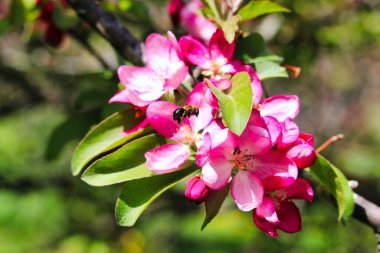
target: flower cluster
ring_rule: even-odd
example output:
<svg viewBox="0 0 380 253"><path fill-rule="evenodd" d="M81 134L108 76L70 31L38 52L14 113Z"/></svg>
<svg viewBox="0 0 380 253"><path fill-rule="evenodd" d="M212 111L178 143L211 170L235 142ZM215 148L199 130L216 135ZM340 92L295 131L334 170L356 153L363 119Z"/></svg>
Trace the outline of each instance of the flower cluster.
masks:
<svg viewBox="0 0 380 253"><path fill-rule="evenodd" d="M188 163L195 162L200 169L200 174L190 179L186 185L185 196L199 204L207 200L210 191L217 191L230 186L232 197L240 210L253 213L253 219L258 228L273 237L278 236L277 229L290 233L298 232L301 228L300 212L291 199L303 199L311 202L313 195L312 188L306 180L298 177L298 169L309 167L314 162L316 155L313 145L313 135L301 132L294 120L299 112L300 102L296 95L277 95L262 99L263 90L261 82L253 68L242 61L234 58L235 42L227 43L222 30L218 29L214 32L207 45L190 35L183 36L178 42L172 33L168 33L168 38L158 34L152 34L147 38L145 46L146 60L146 67L122 66L118 69L119 78L124 87L111 98L110 102L120 102L130 104L146 112L146 122L159 134L167 139L167 143L145 153L147 168L157 174L168 173L186 168ZM252 110L247 124L241 135L237 135L224 125L219 102L210 88L210 82L217 88L228 94L232 87L231 77L242 72L247 73L250 79L252 94ZM191 90L186 90L181 84L186 80L194 80ZM193 76L196 71L200 76Z"/></svg>

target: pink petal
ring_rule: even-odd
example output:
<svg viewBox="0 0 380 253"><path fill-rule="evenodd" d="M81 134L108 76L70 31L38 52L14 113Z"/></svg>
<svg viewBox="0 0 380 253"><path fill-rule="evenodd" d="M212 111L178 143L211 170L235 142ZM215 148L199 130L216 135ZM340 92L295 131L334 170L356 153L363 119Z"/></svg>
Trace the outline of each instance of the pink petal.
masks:
<svg viewBox="0 0 380 253"><path fill-rule="evenodd" d="M233 167L233 165L229 163L228 162L223 156L219 156L221 157L214 157L214 159L210 159L202 168L202 177L207 186L211 188L211 189L218 190L222 188L228 183L231 176L231 172Z"/></svg>
<svg viewBox="0 0 380 253"><path fill-rule="evenodd" d="M267 125L267 128L269 132L271 141L273 146L276 144L281 133L281 125L275 118L268 116L264 117L263 118Z"/></svg>
<svg viewBox="0 0 380 253"><path fill-rule="evenodd" d="M183 144L166 144L151 150L145 153L145 157L147 161L146 163L148 168L152 171L159 174L171 172L177 170L188 158L191 154L188 146Z"/></svg>
<svg viewBox="0 0 380 253"><path fill-rule="evenodd" d="M256 209L253 214L253 219L255 224L259 229L267 234L271 237L278 237L277 228L277 226L260 217L257 215L256 214Z"/></svg>
<svg viewBox="0 0 380 253"><path fill-rule="evenodd" d="M205 82L201 82L196 85L193 89L188 96L186 103L186 104L190 104L194 105L198 107L211 107L215 109L219 109L218 101L216 97L213 94L211 90Z"/></svg>
<svg viewBox="0 0 380 253"><path fill-rule="evenodd" d="M215 60L222 59L226 59L226 62L229 62L233 55L235 48L235 41L230 44L226 41L223 31L221 29L217 29L215 33L212 36L209 43L209 50L211 55L211 59Z"/></svg>
<svg viewBox="0 0 380 253"><path fill-rule="evenodd" d="M261 105L260 110L262 116L271 116L275 118L280 122L282 122L287 118L294 119L298 115L300 106L299 100L298 96L294 95L276 95L262 101Z"/></svg>
<svg viewBox="0 0 380 253"><path fill-rule="evenodd" d="M286 156L294 162L298 168L303 169L309 167L315 162L316 158L316 153L314 149L314 148L307 144L300 144L292 147L288 150L285 152Z"/></svg>
<svg viewBox="0 0 380 253"><path fill-rule="evenodd" d="M255 172L258 177L262 180L270 176L288 178L292 181L288 182L291 183L296 179L298 174L298 170L294 163L290 160L282 153L276 150L269 150L266 154L256 157L253 161L253 168L250 169Z"/></svg>
<svg viewBox="0 0 380 253"><path fill-rule="evenodd" d="M282 124L282 128L280 138L278 139L277 148L282 151L285 150L298 139L299 135L299 129L295 122L294 122L289 118L287 118Z"/></svg>
<svg viewBox="0 0 380 253"><path fill-rule="evenodd" d="M161 135L167 138L172 138L178 131L180 127L178 123L173 119L173 111L178 108L178 106L169 102L165 101L158 101L150 104L146 111L146 115L150 125Z"/></svg>
<svg viewBox="0 0 380 253"><path fill-rule="evenodd" d="M272 198L264 196L263 201L262 201L261 205L256 208L255 214L260 217L274 224L278 224L279 222L276 212L275 208L275 204Z"/></svg>
<svg viewBox="0 0 380 253"><path fill-rule="evenodd" d="M286 197L292 199L301 199L305 200L309 202L313 202L312 201L314 194L313 190L309 182L306 180L302 178L297 178L295 182L288 187L282 190Z"/></svg>
<svg viewBox="0 0 380 253"><path fill-rule="evenodd" d="M223 89L224 90L230 88L232 84L230 79L228 78L223 77L219 76L215 76L210 79L210 81L213 85L219 89Z"/></svg>
<svg viewBox="0 0 380 253"><path fill-rule="evenodd" d="M295 204L293 202L285 200L286 201L281 201L279 202L279 206L277 210L277 214L280 221L280 222L277 226L277 227L285 232L290 233L295 233L301 230L301 219L299 211Z"/></svg>
<svg viewBox="0 0 380 253"><path fill-rule="evenodd" d="M152 33L147 37L145 45L145 50L147 61L147 66L159 74L163 74L170 63L170 52L174 49L171 41L160 34L156 33Z"/></svg>
<svg viewBox="0 0 380 253"><path fill-rule="evenodd" d="M160 98L165 92L163 88L164 83L154 71L148 68L144 67L126 66L125 65L118 68L118 75L121 82L126 88L125 90L120 93L126 96L129 101L136 106L143 107L148 105L152 102ZM117 94L119 99L121 97Z"/></svg>
<svg viewBox="0 0 380 253"><path fill-rule="evenodd" d="M299 138L303 139L306 143L312 147L314 146L314 137L313 135L308 133L300 132Z"/></svg>
<svg viewBox="0 0 380 253"><path fill-rule="evenodd" d="M203 137L201 142L198 144L199 146L197 150L196 157L196 161L198 166L201 167L208 161L212 143L211 142L211 138L210 133L206 133Z"/></svg>
<svg viewBox="0 0 380 253"><path fill-rule="evenodd" d="M238 72L243 68L244 64L241 60L237 59L232 59L228 64L224 64L219 70L220 73L230 74L234 74Z"/></svg>
<svg viewBox="0 0 380 253"><path fill-rule="evenodd" d="M123 103L130 104L132 103L129 98L130 96L130 91L126 89L124 89L116 92L114 96L108 101L109 103L118 102Z"/></svg>
<svg viewBox="0 0 380 253"><path fill-rule="evenodd" d="M245 211L250 211L257 207L261 204L263 199L264 191L262 184L259 178L252 171L248 171L240 170L235 176L232 181L231 190L231 194L237 205L240 210Z"/></svg>
<svg viewBox="0 0 380 253"><path fill-rule="evenodd" d="M180 46L183 54L186 59L191 63L195 65L196 65L202 69L206 69L209 67L210 63L210 57L209 53L207 49L203 44L192 37L190 36L183 36L179 41Z"/></svg>

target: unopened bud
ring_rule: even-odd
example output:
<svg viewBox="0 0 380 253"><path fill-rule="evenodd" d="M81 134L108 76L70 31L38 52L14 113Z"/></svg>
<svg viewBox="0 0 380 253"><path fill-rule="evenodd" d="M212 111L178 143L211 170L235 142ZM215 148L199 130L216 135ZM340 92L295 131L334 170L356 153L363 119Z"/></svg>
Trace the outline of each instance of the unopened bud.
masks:
<svg viewBox="0 0 380 253"><path fill-rule="evenodd" d="M189 200L194 201L198 204L202 203L203 202L208 198L209 190L204 181L198 176L193 176L186 184L185 196L189 199Z"/></svg>

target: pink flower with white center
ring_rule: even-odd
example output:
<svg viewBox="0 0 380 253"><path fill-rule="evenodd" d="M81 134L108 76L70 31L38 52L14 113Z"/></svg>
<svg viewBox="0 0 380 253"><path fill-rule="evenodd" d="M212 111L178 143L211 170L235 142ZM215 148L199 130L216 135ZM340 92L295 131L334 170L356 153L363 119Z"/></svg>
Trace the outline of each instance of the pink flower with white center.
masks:
<svg viewBox="0 0 380 253"><path fill-rule="evenodd" d="M145 46L146 60L146 67L127 66L125 65L118 67L118 76L125 89L119 91L111 98L109 102L118 102L132 104L139 107L144 107L159 99L166 92L176 89L184 80L188 73L188 69L182 59L182 55L179 49L178 43L176 41L174 35L169 32L169 39L159 34L152 34L147 37Z"/></svg>
<svg viewBox="0 0 380 253"><path fill-rule="evenodd" d="M204 41L207 45L209 41L216 28L215 24L214 24L198 12L204 7L204 6L200 0L193 0L187 5L181 0L170 0L168 7L168 12L171 17L174 26L181 25L187 33L203 41Z"/></svg>
<svg viewBox="0 0 380 253"><path fill-rule="evenodd" d="M262 201L264 192L262 181L269 177L280 178L281 186L285 187L293 183L297 176L298 172L297 168L294 163L290 160L282 153L272 149L270 137L264 121L260 116L258 111L253 110L249 121L246 128L241 136L237 136L227 129L220 130L214 138L207 163L203 166L202 171L203 179L210 188L216 190L220 189L226 185L233 175L231 186L231 193L239 209L243 211L249 211L260 205Z"/></svg>
<svg viewBox="0 0 380 253"><path fill-rule="evenodd" d="M145 153L145 156L147 160L147 168L157 173L165 173L177 170L189 157L191 153L190 150L191 147L197 147L203 143L203 137L207 132L208 134L206 138L210 138L210 132L216 131L218 128L213 121L215 110L207 105L207 100L205 94L201 93L202 89L196 88L189 94L187 105L197 106L199 110L199 115L184 118L181 124L173 119L173 111L180 107L167 101L159 101L151 104L148 108L146 113L149 123L158 133L175 142L166 144Z"/></svg>
<svg viewBox="0 0 380 253"><path fill-rule="evenodd" d="M244 64L239 60L231 60L235 49L235 41L230 44L225 40L224 34L222 30L218 29L212 36L209 44L209 48L206 48L206 46L191 36L184 36L179 40L179 44L182 50L184 57L191 63L199 67L202 71L202 75L214 77L217 76L222 76L228 74L233 74L237 72Z"/></svg>
<svg viewBox="0 0 380 253"><path fill-rule="evenodd" d="M186 186L185 195L189 200L194 201L198 204L199 204L205 201L208 197L209 193L209 189L204 182L199 176L195 176L193 177L187 181Z"/></svg>
<svg viewBox="0 0 380 253"><path fill-rule="evenodd" d="M301 230L301 219L299 211L297 207L290 199L302 199L311 202L313 198L314 194L309 182L301 178L297 178L295 182L286 188L282 188L275 186L276 182L269 186L269 190L265 184L265 195L261 204L261 205L256 208L253 213L253 218L254 222L258 228L273 238L278 236L277 228L288 233L295 233Z"/></svg>

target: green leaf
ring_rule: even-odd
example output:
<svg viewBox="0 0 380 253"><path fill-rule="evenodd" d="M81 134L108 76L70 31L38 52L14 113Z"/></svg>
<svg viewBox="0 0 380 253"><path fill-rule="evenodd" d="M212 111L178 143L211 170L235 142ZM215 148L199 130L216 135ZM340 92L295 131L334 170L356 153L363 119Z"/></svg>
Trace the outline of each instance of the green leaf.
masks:
<svg viewBox="0 0 380 253"><path fill-rule="evenodd" d="M310 169L311 174L324 186L324 188L334 196L337 202L338 210L338 220L344 219L345 220L349 219L353 211L354 207L353 193L350 187L346 178L342 172L324 157L320 155L318 155L315 163Z"/></svg>
<svg viewBox="0 0 380 253"><path fill-rule="evenodd" d="M206 7L208 9L211 11L213 17L214 17L218 20L220 20L221 19L219 11L215 2L215 0L202 0L202 2Z"/></svg>
<svg viewBox="0 0 380 253"><path fill-rule="evenodd" d="M205 203L206 215L205 219L202 225L201 230L202 230L215 218L219 211L229 192L230 186L230 184L227 185L218 191L212 190L211 189L208 197Z"/></svg>
<svg viewBox="0 0 380 253"><path fill-rule="evenodd" d="M206 81L215 96L217 97L223 118L223 121L225 124L231 131L240 136L244 130L248 122L251 113L252 107L252 91L250 78L247 72L241 72L234 75L231 80L232 84L232 88L229 94L227 95L222 91L213 86L211 82L207 80Z"/></svg>
<svg viewBox="0 0 380 253"><path fill-rule="evenodd" d="M78 145L75 150L73 156L71 163L72 175L78 175L83 168L92 160L101 154L111 150L121 145L143 133L151 131L148 128L137 131L126 136L123 134L123 130L132 128L138 124L141 120L141 118L135 118L135 112L132 108L124 111L112 114L111 116L107 118L91 130L87 134Z"/></svg>
<svg viewBox="0 0 380 253"><path fill-rule="evenodd" d="M251 0L248 4L244 6L238 11L238 15L240 15L243 21L249 20L265 14L267 14L279 12L290 12L290 10L276 3L269 1L264 0L262 1L257 1Z"/></svg>
<svg viewBox="0 0 380 253"><path fill-rule="evenodd" d="M235 37L235 33L238 29L238 23L241 19L240 16L236 15L232 16L224 21L220 21L218 22L222 29L224 33L225 39L226 37L227 42L231 44L234 41Z"/></svg>
<svg viewBox="0 0 380 253"><path fill-rule="evenodd" d="M82 180L91 185L96 186L101 186L114 184L139 178L151 176L152 172L146 167L146 160L144 156L144 153L160 145L154 133L150 135L146 136L128 143L116 151L108 155L103 157L92 164L82 175Z"/></svg>
<svg viewBox="0 0 380 253"><path fill-rule="evenodd" d="M262 81L270 78L281 77L288 77L288 74L285 67L282 66L276 62L264 60L265 61L256 61L255 66L255 68L259 77Z"/></svg>
<svg viewBox="0 0 380 253"><path fill-rule="evenodd" d="M254 64L266 61L270 61L276 63L282 63L284 59L284 58L277 55L268 55L264 56L260 56L252 59L253 58L251 58L246 61L245 62L249 64Z"/></svg>
<svg viewBox="0 0 380 253"><path fill-rule="evenodd" d="M25 18L25 7L23 1L19 0L13 0L11 3L9 14L9 20L12 25L20 24L24 22Z"/></svg>
<svg viewBox="0 0 380 253"><path fill-rule="evenodd" d="M115 212L117 223L123 226L133 226L144 210L158 197L164 192L169 189L181 180L198 169L196 166L174 172L145 178L138 179L126 182L119 198L116 204L116 208Z"/></svg>

